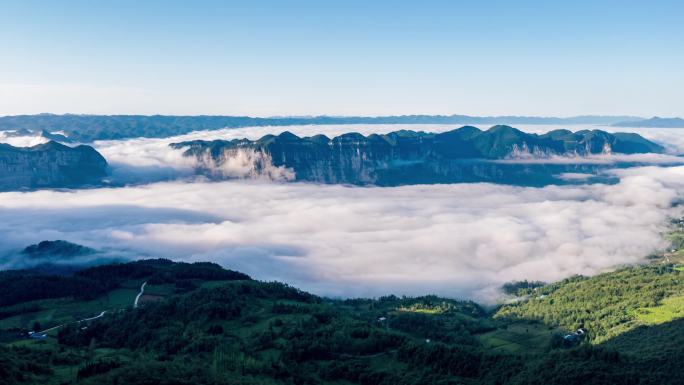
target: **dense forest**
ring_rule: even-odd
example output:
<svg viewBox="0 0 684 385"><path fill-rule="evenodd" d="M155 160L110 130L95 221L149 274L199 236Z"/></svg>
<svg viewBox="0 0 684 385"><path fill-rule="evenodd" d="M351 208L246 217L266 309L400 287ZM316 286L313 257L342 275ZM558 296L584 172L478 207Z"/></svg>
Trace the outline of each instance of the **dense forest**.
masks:
<svg viewBox="0 0 684 385"><path fill-rule="evenodd" d="M158 259L90 268L65 277L25 271L4 272L0 277L3 300L0 310L0 376L6 384L34 383L133 384L575 384L684 384L684 374L679 368L684 353L684 330L676 314L664 315L663 308L684 292L684 273L674 265L661 263L628 268L590 278L574 277L548 286L538 282L513 282L508 288L520 295L519 301L491 310L469 301L459 301L430 296L414 298L390 296L373 299L334 300L315 296L284 284L251 280L248 276L207 263L183 264ZM68 322L32 339L27 330L47 327L58 314L51 306L91 308L91 315L107 309L108 313L92 321ZM128 284L135 295L141 282L147 283L146 302L136 309L124 294ZM568 341L577 327L587 331L584 337ZM119 295L127 298L119 305L111 305ZM33 327L37 319L46 325Z"/></svg>
<svg viewBox="0 0 684 385"><path fill-rule="evenodd" d="M250 279L247 275L241 273L223 269L212 263L197 263L193 264L177 263L161 259L153 259L121 264L116 264L93 267L78 271L73 275L66 276L46 274L36 270L18 270L0 271L0 307L47 298L75 297L79 299L92 299L118 287L122 282L133 279L147 278L150 283L175 283L181 285L186 281L197 280L225 280Z"/></svg>

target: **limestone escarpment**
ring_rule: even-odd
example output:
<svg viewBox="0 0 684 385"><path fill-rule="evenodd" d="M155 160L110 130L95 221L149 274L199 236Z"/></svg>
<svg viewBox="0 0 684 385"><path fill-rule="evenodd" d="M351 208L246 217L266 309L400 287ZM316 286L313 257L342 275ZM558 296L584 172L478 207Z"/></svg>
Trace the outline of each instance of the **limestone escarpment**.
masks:
<svg viewBox="0 0 684 385"><path fill-rule="evenodd" d="M0 190L4 191L22 189L53 187L74 187L97 183L106 175L107 167L107 162L96 150L89 146L82 145L74 147L66 146L53 141L31 147L16 147L6 144L0 144Z"/></svg>
<svg viewBox="0 0 684 385"><path fill-rule="evenodd" d="M536 160L560 156L577 159L592 155L618 153L628 154L662 152L664 148L635 134L613 134L597 130L572 132L565 130L556 130L543 135L529 134L507 126L496 126L484 132L474 127L466 126L452 131L436 134L408 131L398 131L383 135L374 134L366 136L356 133L349 133L331 139L323 135L301 138L287 131L277 136L268 135L258 140L206 141L194 141L171 144L172 148L184 149L184 155L195 159L199 172L217 179L240 178L260 178L364 185L369 184L390 186L394 185L428 183L488 182L534 185L548 184L560 173L595 173L598 166L582 162L548 163L500 162L504 160Z"/></svg>

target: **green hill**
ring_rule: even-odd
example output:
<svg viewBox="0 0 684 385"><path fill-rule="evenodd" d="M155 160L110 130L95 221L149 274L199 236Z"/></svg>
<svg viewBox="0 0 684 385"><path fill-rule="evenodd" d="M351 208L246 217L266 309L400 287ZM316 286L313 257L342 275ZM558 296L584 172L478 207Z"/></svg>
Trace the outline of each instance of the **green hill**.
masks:
<svg viewBox="0 0 684 385"><path fill-rule="evenodd" d="M653 264L653 265L629 267L592 277L574 277L536 289L529 290L529 299L500 308L493 317L501 319L532 319L568 330L574 330L581 327L587 330L588 339L593 343L600 343L641 326L667 322L684 315L678 313L678 309L684 309L681 297L684 293L684 272L671 265Z"/></svg>
<svg viewBox="0 0 684 385"><path fill-rule="evenodd" d="M678 368L684 353L683 272L664 258L649 265L630 267L590 278L574 277L547 286L537 282L513 285L521 301L489 311L475 303L429 296L414 298L388 296L375 299L333 300L316 296L281 283L256 281L243 274L208 263L176 263L166 260L149 260L89 268L66 277L26 271L7 271L0 274L0 366L2 384L225 384L579 384L682 384L684 374ZM587 334L568 343L565 337L580 326ZM29 337L28 330L38 331Z"/></svg>

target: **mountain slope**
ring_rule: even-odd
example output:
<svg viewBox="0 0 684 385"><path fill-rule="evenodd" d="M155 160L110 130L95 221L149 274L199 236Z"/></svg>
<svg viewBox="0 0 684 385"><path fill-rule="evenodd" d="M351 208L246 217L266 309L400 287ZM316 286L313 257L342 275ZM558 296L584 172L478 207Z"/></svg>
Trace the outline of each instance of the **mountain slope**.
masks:
<svg viewBox="0 0 684 385"><path fill-rule="evenodd" d="M545 384L682 384L684 375L679 366L684 350L681 318L635 328L610 336L595 323L585 322L591 337L576 347L553 343L564 334L531 315L516 314L517 320L499 316L493 318L476 303L431 297L332 300L312 295L280 283L254 281L239 273L226 271L214 264L177 264L161 259L87 269L73 277L83 283L83 291L100 287L99 279L109 278L110 291L91 300L65 298L39 301L39 294L22 304L0 306L0 336L5 342L0 347L0 371L6 383L154 384L216 384L225 383L258 384L509 384L514 385ZM681 273L670 264L658 264L605 274L594 278L575 278L540 289L555 301L542 301L550 310L555 308L573 329L577 317L601 319L607 317L597 295L611 293L609 312L629 314L631 308L661 303L654 296L671 294L684 289L678 278ZM15 321L30 326L47 311L36 311L34 306L44 306L49 314L58 315L67 308L83 317L109 309L101 317L79 323L70 323L47 332L48 336L35 339L19 336L20 329L1 329ZM540 338L533 349L510 350L492 346L494 333L499 345L511 338L527 345L534 330ZM141 282L147 282L143 304L134 310L131 302ZM126 287L134 288L121 304L111 305ZM576 305L560 299L577 292ZM526 305L505 305L498 314L515 307L523 309ZM7 272L0 282L22 274ZM580 313L564 311L578 305ZM35 278L22 276L27 283Z"/></svg>
<svg viewBox="0 0 684 385"><path fill-rule="evenodd" d="M107 167L107 162L96 150L89 146L82 145L74 147L70 147L51 141L46 143L30 147L16 147L6 144L0 144L0 191L14 190L25 188L68 187L79 186L98 182L106 175Z"/></svg>
<svg viewBox="0 0 684 385"><path fill-rule="evenodd" d="M649 323L645 321L646 309L659 306L665 298L684 296L684 271L671 265L653 264L653 265L628 267L610 273L606 273L591 277L574 277L536 289L528 290L529 299L513 304L505 306L498 310L496 317L512 319L536 319L547 324L561 327L566 330L574 330L580 327L587 329L587 338L594 343L600 343Z"/></svg>

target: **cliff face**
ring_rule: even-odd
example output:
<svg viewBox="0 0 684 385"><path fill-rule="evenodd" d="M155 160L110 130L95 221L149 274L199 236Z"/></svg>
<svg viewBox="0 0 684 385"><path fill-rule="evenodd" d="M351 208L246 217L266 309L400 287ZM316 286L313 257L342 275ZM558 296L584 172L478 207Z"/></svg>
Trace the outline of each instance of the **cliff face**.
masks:
<svg viewBox="0 0 684 385"><path fill-rule="evenodd" d="M636 153L663 152L662 147L633 134L611 134L600 131L585 131L573 132L562 130L553 131L543 135L528 134L507 126L496 126L486 131L467 126L453 131L437 134L407 131L400 131L387 134L363 136L354 132L330 139L322 135L300 138L288 132L275 136L269 135L255 141L243 140L205 142L196 141L171 144L173 148L185 149L185 155L196 158L199 171L214 178L261 178L309 181L324 183L373 184L387 186L404 184L474 182L484 181L531 185L541 185L553 182L555 175L570 172L596 172L599 166L583 164L541 164L518 162L498 162L502 160L531 160L559 155L579 157L612 152L629 154Z"/></svg>
<svg viewBox="0 0 684 385"><path fill-rule="evenodd" d="M0 190L4 191L28 188L57 187L74 187L99 182L106 174L107 161L92 147L86 146L69 147L52 141L47 143L27 148L14 147L6 144L0 144Z"/></svg>

